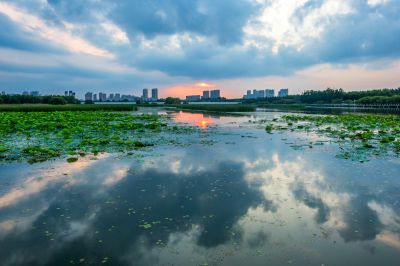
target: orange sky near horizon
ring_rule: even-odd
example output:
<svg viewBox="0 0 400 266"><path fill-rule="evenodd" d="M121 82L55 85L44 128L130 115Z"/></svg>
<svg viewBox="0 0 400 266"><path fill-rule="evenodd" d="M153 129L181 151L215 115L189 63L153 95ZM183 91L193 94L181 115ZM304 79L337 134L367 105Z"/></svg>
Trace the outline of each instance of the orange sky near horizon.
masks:
<svg viewBox="0 0 400 266"><path fill-rule="evenodd" d="M307 90L323 90L327 88L341 88L347 91L357 91L388 88L398 88L400 85L400 59L394 62L388 63L378 61L373 64L352 64L347 67L342 67L329 64L322 64L298 71L292 75L286 76L271 76L263 77L243 78L209 81L200 81L192 83L183 83L166 87L161 89L160 93L162 97L178 97L182 99L189 95L202 95L203 90L221 89L221 96L229 99L236 98L242 98L247 89L274 89L276 95L280 88L289 88L289 94L299 94Z"/></svg>
<svg viewBox="0 0 400 266"><path fill-rule="evenodd" d="M202 81L204 82L200 82L189 84L180 84L164 88L163 90L163 94L166 95L174 97L178 97L184 100L186 96L193 95L202 95L203 91L206 90L220 89L221 91L221 95L222 97L231 98L237 98L237 91L236 93L233 91L229 90L225 90L222 88L220 88L215 84L208 82L206 82Z"/></svg>

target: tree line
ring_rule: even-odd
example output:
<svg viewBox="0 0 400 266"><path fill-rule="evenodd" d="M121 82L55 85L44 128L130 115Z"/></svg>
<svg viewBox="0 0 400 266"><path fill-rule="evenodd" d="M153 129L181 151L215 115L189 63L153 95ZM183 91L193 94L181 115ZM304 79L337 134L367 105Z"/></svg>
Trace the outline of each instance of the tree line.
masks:
<svg viewBox="0 0 400 266"><path fill-rule="evenodd" d="M0 104L52 104L56 105L71 104L79 104L80 102L79 100L72 96L58 96L54 95L44 96L20 95L9 95L5 94L7 95L0 95Z"/></svg>

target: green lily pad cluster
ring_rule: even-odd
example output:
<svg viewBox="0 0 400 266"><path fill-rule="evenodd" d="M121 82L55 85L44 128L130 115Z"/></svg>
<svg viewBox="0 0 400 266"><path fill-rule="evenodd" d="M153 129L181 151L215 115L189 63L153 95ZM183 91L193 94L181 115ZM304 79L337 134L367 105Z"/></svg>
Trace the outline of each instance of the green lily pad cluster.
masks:
<svg viewBox="0 0 400 266"><path fill-rule="evenodd" d="M165 131L176 131L172 126L168 126L166 117L157 115L137 114L126 112L72 112L6 112L0 113L0 160L7 161L22 161L26 160L32 163L45 161L49 159L64 156L84 156L89 153L128 151L155 145L155 138ZM75 158L68 161L75 162Z"/></svg>
<svg viewBox="0 0 400 266"><path fill-rule="evenodd" d="M272 123L267 125L266 131L270 134L273 130L284 131L301 131L309 133L311 132L323 137L328 137L333 141L340 144L340 150L337 156L341 158L363 161L367 160L371 156L384 156L392 154L398 156L400 153L400 117L393 115L350 114L343 115L284 115L279 119L275 119ZM305 146L313 147L312 142Z"/></svg>

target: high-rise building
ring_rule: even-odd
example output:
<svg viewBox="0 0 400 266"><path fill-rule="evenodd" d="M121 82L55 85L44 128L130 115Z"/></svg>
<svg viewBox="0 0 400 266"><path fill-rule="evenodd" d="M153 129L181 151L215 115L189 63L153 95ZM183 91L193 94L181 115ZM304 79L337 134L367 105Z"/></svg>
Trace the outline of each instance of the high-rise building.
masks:
<svg viewBox="0 0 400 266"><path fill-rule="evenodd" d="M158 99L158 88L153 88L151 92L152 94L152 98L151 96L152 100L153 101L157 101Z"/></svg>
<svg viewBox="0 0 400 266"><path fill-rule="evenodd" d="M6 92L4 91L3 90L1 94L3 95L6 95Z"/></svg>
<svg viewBox="0 0 400 266"><path fill-rule="evenodd" d="M112 93L110 94L108 99L111 101L115 100L114 99L114 94Z"/></svg>
<svg viewBox="0 0 400 266"><path fill-rule="evenodd" d="M244 99L254 99L269 98L274 97L274 91L273 89L259 90L253 89L253 91L249 90L247 90L246 95L243 96Z"/></svg>
<svg viewBox="0 0 400 266"><path fill-rule="evenodd" d="M68 96L68 91L65 91L64 96Z"/></svg>
<svg viewBox="0 0 400 266"><path fill-rule="evenodd" d="M149 100L148 99L148 89L146 88L143 89L142 99L145 101Z"/></svg>
<svg viewBox="0 0 400 266"><path fill-rule="evenodd" d="M99 101L105 102L106 100L107 102L107 94L105 93L101 93L100 91L99 96Z"/></svg>
<svg viewBox="0 0 400 266"><path fill-rule="evenodd" d="M93 93L91 92L87 92L85 95L85 101L92 101L93 99Z"/></svg>
<svg viewBox="0 0 400 266"><path fill-rule="evenodd" d="M186 101L191 102L195 101L199 101L201 100L201 96L199 95L189 95L191 96L186 96Z"/></svg>
<svg viewBox="0 0 400 266"><path fill-rule="evenodd" d="M32 96L40 96L40 95L39 91L31 91L30 94Z"/></svg>
<svg viewBox="0 0 400 266"><path fill-rule="evenodd" d="M285 88L281 89L278 93L278 97L286 97L288 96L288 92L289 92L288 88Z"/></svg>
<svg viewBox="0 0 400 266"><path fill-rule="evenodd" d="M257 92L256 90L255 97L256 99L263 98L265 98L265 91L263 90L258 90Z"/></svg>
<svg viewBox="0 0 400 266"><path fill-rule="evenodd" d="M253 90L253 94L251 90L247 90L246 95L243 96L244 99L254 99L256 90Z"/></svg>
<svg viewBox="0 0 400 266"><path fill-rule="evenodd" d="M210 98L210 91L206 90L207 91L203 91L202 100L209 100Z"/></svg>
<svg viewBox="0 0 400 266"><path fill-rule="evenodd" d="M117 101L120 101L121 100L121 96L120 93L116 93L114 98L116 102Z"/></svg>
<svg viewBox="0 0 400 266"><path fill-rule="evenodd" d="M265 97L268 98L273 98L275 96L274 91L273 89L266 89L265 92Z"/></svg>
<svg viewBox="0 0 400 266"><path fill-rule="evenodd" d="M93 101L97 101L97 94L93 94Z"/></svg>
<svg viewBox="0 0 400 266"><path fill-rule="evenodd" d="M211 90L210 93L210 97L212 100L216 100L220 98L220 90Z"/></svg>

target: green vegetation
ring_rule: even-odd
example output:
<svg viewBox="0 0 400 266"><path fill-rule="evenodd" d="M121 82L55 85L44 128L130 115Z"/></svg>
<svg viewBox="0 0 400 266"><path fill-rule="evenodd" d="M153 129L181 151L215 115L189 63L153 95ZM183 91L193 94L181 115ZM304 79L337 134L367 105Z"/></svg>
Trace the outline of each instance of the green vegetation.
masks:
<svg viewBox="0 0 400 266"><path fill-rule="evenodd" d="M269 103L271 104L265 103L263 104L258 104L257 106L261 108L275 109L284 110L305 110L306 108L307 107L303 104L277 104Z"/></svg>
<svg viewBox="0 0 400 266"><path fill-rule="evenodd" d="M94 101L92 100L86 100L85 99L84 104L94 104Z"/></svg>
<svg viewBox="0 0 400 266"><path fill-rule="evenodd" d="M78 161L80 159L76 157L69 157L71 158L67 158L67 162L69 163L73 163Z"/></svg>
<svg viewBox="0 0 400 266"><path fill-rule="evenodd" d="M271 134L273 129L273 125L269 124L270 125L266 125L265 129L267 133L270 133Z"/></svg>
<svg viewBox="0 0 400 266"><path fill-rule="evenodd" d="M63 105L67 104L66 100L62 97L53 97L49 100L49 104L54 105Z"/></svg>
<svg viewBox="0 0 400 266"><path fill-rule="evenodd" d="M181 104L182 100L178 99L180 98L167 97L165 101L165 104Z"/></svg>
<svg viewBox="0 0 400 266"><path fill-rule="evenodd" d="M375 101L371 101L367 103L380 103L376 100L382 99L380 97L390 98L396 96L400 96L400 88L396 89L384 89L380 90L360 91L356 91L346 92L341 89L336 90L334 89L327 89L323 91L307 91L300 95L299 98L300 102L305 103L353 103L353 101L357 101L357 103L361 103L367 98Z"/></svg>
<svg viewBox="0 0 400 266"><path fill-rule="evenodd" d="M358 100L357 103L362 104L400 104L400 95L396 95L398 96L376 96L364 97Z"/></svg>
<svg viewBox="0 0 400 266"><path fill-rule="evenodd" d="M250 112L255 111L256 107L255 105L235 104L185 104L181 105L176 105L174 106L179 109L190 110L199 111L218 112Z"/></svg>
<svg viewBox="0 0 400 266"><path fill-rule="evenodd" d="M153 146L154 136L168 129L174 130L163 121L163 117L155 115L135 115L131 113L119 112L66 112L6 112L0 113L0 160L12 161L17 160L27 160L31 163L39 162L65 155L74 156L66 160L71 163L75 161L76 155L84 156L89 153L128 151L149 146Z"/></svg>
<svg viewBox="0 0 400 266"><path fill-rule="evenodd" d="M78 104L56 105L42 104L6 104L4 105L0 105L0 112L42 112L65 111L101 111L99 110L106 111L132 111L137 110L136 105L126 104L86 104L82 105Z"/></svg>
<svg viewBox="0 0 400 266"><path fill-rule="evenodd" d="M43 96L21 95L9 95L5 94L7 95L0 95L0 104L52 104L53 101L55 105L56 104L80 104L79 100L74 97L70 96L56 96L58 95Z"/></svg>
<svg viewBox="0 0 400 266"><path fill-rule="evenodd" d="M332 115L328 116L314 115L286 115L272 121L272 124L267 124L266 131L270 133L274 131L299 131L307 133L314 133L320 137L327 138L334 142L339 143L340 147L339 157L346 159L365 161L371 156L384 156L389 154L400 155L400 117L392 115L361 115L347 114L345 115ZM323 145L323 141L316 141L315 143L309 142L302 146L312 147L314 145ZM296 145L297 149L300 146Z"/></svg>

